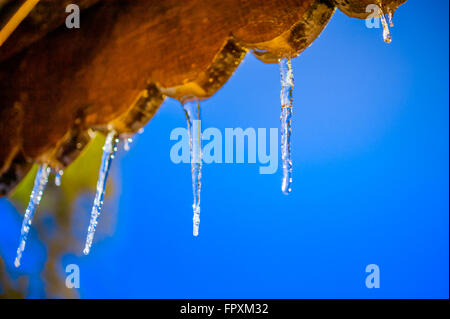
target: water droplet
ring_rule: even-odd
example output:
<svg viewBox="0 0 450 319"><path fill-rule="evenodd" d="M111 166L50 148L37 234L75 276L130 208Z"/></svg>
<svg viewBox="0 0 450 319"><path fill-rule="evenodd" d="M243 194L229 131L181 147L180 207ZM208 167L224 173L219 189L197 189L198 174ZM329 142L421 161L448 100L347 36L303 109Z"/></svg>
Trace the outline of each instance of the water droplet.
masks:
<svg viewBox="0 0 450 319"><path fill-rule="evenodd" d="M31 193L30 198L25 214L22 225L20 238L20 242L14 264L16 268L19 267L23 251L24 251L27 239L30 229L32 222L33 217L36 210L40 202L47 184L49 175L51 171L50 167L46 164L42 164L39 168L37 174L35 178L33 189Z"/></svg>
<svg viewBox="0 0 450 319"><path fill-rule="evenodd" d="M287 194L291 193L292 175L291 144L291 124L293 105L293 94L294 80L293 71L290 59L280 59L279 63L281 78L281 92L280 96L281 100L281 114L280 118L281 124L281 142L282 164L283 175L282 180L282 193Z"/></svg>
<svg viewBox="0 0 450 319"><path fill-rule="evenodd" d="M106 185L107 178L108 176L112 161L115 155L119 141L116 131L110 131L107 136L103 148L103 153L101 165L96 189L96 193L93 205L91 212L91 217L85 247L83 251L85 255L89 254L92 244L99 216L103 206L103 201Z"/></svg>
<svg viewBox="0 0 450 319"><path fill-rule="evenodd" d="M133 139L131 138L125 138L124 141L124 149L125 151L129 151L130 149L130 145L133 141Z"/></svg>
<svg viewBox="0 0 450 319"><path fill-rule="evenodd" d="M58 170L60 171L56 171L58 172L56 173L54 182L57 187L61 186L61 180L62 176L64 173L64 171L62 170Z"/></svg>
<svg viewBox="0 0 450 319"><path fill-rule="evenodd" d="M201 182L201 173L202 159L201 148L202 150L201 134L200 106L198 100L189 100L182 104L186 115L187 121L190 144L191 164L191 168L193 191L193 225L193 235L198 237L200 218L200 204Z"/></svg>

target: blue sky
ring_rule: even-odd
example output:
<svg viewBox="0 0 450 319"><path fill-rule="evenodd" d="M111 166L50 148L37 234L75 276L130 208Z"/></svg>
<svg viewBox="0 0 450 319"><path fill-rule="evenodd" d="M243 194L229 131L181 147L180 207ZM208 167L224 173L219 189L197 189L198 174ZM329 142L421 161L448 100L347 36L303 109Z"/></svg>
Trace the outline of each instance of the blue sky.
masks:
<svg viewBox="0 0 450 319"><path fill-rule="evenodd" d="M448 1L437 1L425 9L423 1L410 0L397 11L391 31L393 42L388 45L383 42L381 29L367 29L363 20L352 19L337 11L322 35L299 57L293 60L295 78L292 146L293 152L293 192L288 196L281 194L281 158L275 175L259 175L259 164L207 164L203 166L200 237L192 238L192 188L189 164L173 164L170 159L170 132L177 127L185 127L185 116L178 101L167 100L127 153L121 152L113 164L116 178L120 178L120 195L113 202L117 207L115 230L108 236L98 236L89 256L65 255L61 262L61 273L67 264L74 263L80 265L81 281L80 295L85 298L112 297L163 298L448 298L449 250L449 148L449 90ZM264 65L249 54L231 79L214 97L201 103L203 128L267 128L279 127L280 89L278 65ZM19 233L20 220L6 199L0 199L0 250L11 268ZM22 271L38 274L46 253L33 235L26 251L29 265L38 265L37 269L25 266ZM365 285L365 266L374 263L380 267L381 288L368 290ZM78 208L85 217L90 204L88 200ZM41 292L37 289L29 296L38 296Z"/></svg>

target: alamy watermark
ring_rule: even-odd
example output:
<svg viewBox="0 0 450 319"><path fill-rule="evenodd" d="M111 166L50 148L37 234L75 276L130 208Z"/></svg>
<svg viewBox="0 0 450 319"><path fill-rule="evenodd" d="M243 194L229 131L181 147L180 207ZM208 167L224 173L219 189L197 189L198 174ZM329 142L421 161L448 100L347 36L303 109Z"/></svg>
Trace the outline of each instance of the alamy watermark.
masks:
<svg viewBox="0 0 450 319"><path fill-rule="evenodd" d="M367 28L377 28L377 29L382 27L385 28L387 27L387 23L385 18L385 14L382 9L381 7L376 4L368 4L365 10L367 14L368 13L369 13L365 20L365 24ZM389 20L389 24L392 28L393 23L392 21L393 15L392 11L388 10L387 15Z"/></svg>
<svg viewBox="0 0 450 319"><path fill-rule="evenodd" d="M380 269L378 265L374 264L370 264L368 265L367 265L365 270L368 274L366 278L365 283L366 287L370 289L376 288L380 288Z"/></svg>
<svg viewBox="0 0 450 319"><path fill-rule="evenodd" d="M369 13L369 14L365 20L365 24L367 28L379 28L381 27L380 20L380 15L382 15L382 13L381 9L378 5L374 4L368 4L366 8L366 12Z"/></svg>
<svg viewBox="0 0 450 319"><path fill-rule="evenodd" d="M70 14L66 17L65 23L67 28L72 29L74 28L79 29L80 27L80 9L78 5L74 4L69 4L68 6L67 4L65 11Z"/></svg>
<svg viewBox="0 0 450 319"><path fill-rule="evenodd" d="M80 269L78 265L74 264L70 264L66 266L65 271L67 275L66 277L65 284L67 288L71 289L76 288L76 289L80 288Z"/></svg>
<svg viewBox="0 0 450 319"><path fill-rule="evenodd" d="M260 163L259 174L274 174L278 168L278 128L270 128L267 135L267 128L249 128L245 129L239 128L225 128L223 137L222 131L216 128L211 127L204 130L200 137L203 142L201 161L204 163L245 163L245 153L247 153L247 163ZM179 127L172 130L170 136L170 140L177 141L171 148L170 153L170 158L173 163L191 163L189 134L187 129ZM194 131L201 130L201 121L193 121ZM201 160L196 156L191 162L197 163ZM245 146L247 146L247 152L245 152Z"/></svg>

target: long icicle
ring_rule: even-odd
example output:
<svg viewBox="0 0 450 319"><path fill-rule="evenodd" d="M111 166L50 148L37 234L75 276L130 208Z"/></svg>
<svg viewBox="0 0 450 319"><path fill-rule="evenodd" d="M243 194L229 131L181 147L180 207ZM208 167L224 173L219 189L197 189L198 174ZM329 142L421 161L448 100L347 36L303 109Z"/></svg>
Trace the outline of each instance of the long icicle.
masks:
<svg viewBox="0 0 450 319"><path fill-rule="evenodd" d="M19 267L23 251L24 251L34 214L42 198L43 193L47 184L49 175L51 171L50 167L46 164L42 164L39 168L37 174L35 178L33 189L30 196L30 200L27 207L24 217L22 225L20 238L20 242L14 264L16 268Z"/></svg>
<svg viewBox="0 0 450 319"><path fill-rule="evenodd" d="M294 80L293 71L290 59L280 59L279 64L281 76L281 92L280 96L281 100L281 114L280 118L281 124L281 142L282 164L283 175L282 180L282 192L287 195L291 192L292 176L291 144L291 123L293 107L293 94Z"/></svg>
<svg viewBox="0 0 450 319"><path fill-rule="evenodd" d="M190 145L191 163L191 169L193 189L193 235L198 237L200 218L200 203L201 181L202 153L201 133L200 106L198 100L190 100L182 104L186 115L187 121Z"/></svg>
<svg viewBox="0 0 450 319"><path fill-rule="evenodd" d="M91 218L84 250L82 251L85 255L89 254L92 244L98 221L99 216L103 206L103 201L106 185L108 175L111 165L113 159L114 159L119 141L118 134L114 131L110 131L107 136L103 148L103 153L99 176L97 184L96 193L91 213Z"/></svg>

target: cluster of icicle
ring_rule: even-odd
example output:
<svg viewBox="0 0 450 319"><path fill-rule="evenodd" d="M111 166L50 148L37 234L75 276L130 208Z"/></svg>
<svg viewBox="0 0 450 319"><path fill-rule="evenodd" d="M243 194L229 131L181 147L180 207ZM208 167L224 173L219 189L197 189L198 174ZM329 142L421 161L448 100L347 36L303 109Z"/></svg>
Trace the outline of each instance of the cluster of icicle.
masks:
<svg viewBox="0 0 450 319"><path fill-rule="evenodd" d="M294 82L293 71L290 59L285 58L279 60L281 79L281 114L280 118L281 124L282 183L281 189L284 194L291 193L292 175L291 144L291 123L293 108L293 90ZM201 181L202 155L200 116L200 107L198 99L188 99L182 104L186 115L190 144L191 166L193 193L193 235L198 237L200 220L200 203ZM112 129L106 137L97 185L85 247L83 253L87 255L90 251L99 217L102 209L106 184L112 161L117 151L120 140L118 134ZM35 179L33 188L21 228L20 243L14 265L19 268L22 255L24 250L34 214L39 204L48 181L49 176L52 170L47 164L42 164L39 168ZM380 9L379 16L383 26L383 37L385 42L390 43L391 37L385 16ZM60 187L63 171L56 171L55 184ZM124 149L128 151L131 138L125 138L124 143ZM393 26L391 13L388 13L389 25Z"/></svg>

